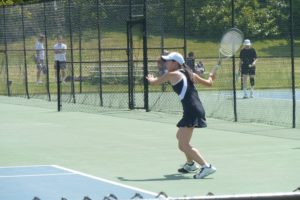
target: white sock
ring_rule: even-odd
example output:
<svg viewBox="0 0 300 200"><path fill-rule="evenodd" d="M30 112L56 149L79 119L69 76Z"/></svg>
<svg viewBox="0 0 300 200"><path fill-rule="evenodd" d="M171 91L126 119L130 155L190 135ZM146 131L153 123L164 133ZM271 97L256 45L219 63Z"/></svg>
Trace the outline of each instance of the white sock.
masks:
<svg viewBox="0 0 300 200"><path fill-rule="evenodd" d="M187 162L188 165L192 166L194 163L194 161L190 161L192 162Z"/></svg>
<svg viewBox="0 0 300 200"><path fill-rule="evenodd" d="M209 168L210 166L211 165L207 163L201 166L203 168Z"/></svg>

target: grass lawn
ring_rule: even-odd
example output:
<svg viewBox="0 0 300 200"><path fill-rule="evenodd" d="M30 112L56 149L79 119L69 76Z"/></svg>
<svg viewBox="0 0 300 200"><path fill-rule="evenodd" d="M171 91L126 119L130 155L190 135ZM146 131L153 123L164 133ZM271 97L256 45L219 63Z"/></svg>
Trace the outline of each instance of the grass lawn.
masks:
<svg viewBox="0 0 300 200"><path fill-rule="evenodd" d="M255 41L250 38L256 51L258 56L257 69L257 77L256 88L291 88L291 65L289 41L285 39L259 40ZM101 51L101 58L103 71L116 72L122 71L126 77L127 67L126 34L114 32L107 32L102 34L101 45L102 49L113 48L120 48L118 49ZM23 46L23 41L8 44L8 67L9 77L13 84L13 93L24 93L25 86L24 81L25 70L24 59ZM187 41L187 51L194 51L197 60L201 59L204 63L208 72L216 63L217 57L218 41L189 38ZM82 49L81 54L83 62L88 62L95 61L95 63L85 63L81 65L82 69L82 76L89 77L92 68L98 67L98 59L99 53L97 48L98 44L96 31L82 34ZM26 38L26 54L27 80L30 93L36 93L45 92L45 87L35 84L36 74L35 65L31 57L35 52L33 48L35 43L35 37ZM232 89L232 61L227 59L218 75L218 80L215 85L214 89ZM154 50L150 48L159 48L161 37L152 35L148 39L148 55L150 71L156 71L155 60L159 55L160 49ZM114 91L118 92L123 91L127 91L127 78L122 77L122 80L116 76L103 84L103 92L109 92ZM48 57L50 88L50 92L56 92L53 66L53 49L48 49L47 53ZM6 94L6 67L4 54L0 54L0 62L1 66L0 77L1 80L0 89L1 94ZM134 60L142 60L143 55L141 38L135 35L133 39L135 48L142 48L134 51ZM166 37L164 43L166 48L183 47L183 39L179 39L174 37ZM82 86L85 92L99 91L99 84L95 84L90 81L84 81ZM299 66L300 62L300 39L295 40L295 66ZM74 38L73 45L73 61L79 61L79 41ZM80 64L73 64L75 77L79 76ZM51 48L56 41L49 36L48 43L48 47ZM296 79L299 79L300 69L296 67ZM136 65L142 72L143 66L141 61ZM142 85L141 77L137 79L137 85ZM77 81L74 86L76 90L81 86ZM69 62L70 60L71 50L68 50L67 55ZM70 48L70 43L66 37L66 43ZM150 87L151 90L160 90L155 87ZM296 81L296 87L300 86L299 81ZM67 74L71 74L70 66ZM4 49L3 45L0 45L0 49ZM238 57L236 60L236 67L238 64ZM182 52L182 48L177 50ZM142 86L137 88L143 89Z"/></svg>

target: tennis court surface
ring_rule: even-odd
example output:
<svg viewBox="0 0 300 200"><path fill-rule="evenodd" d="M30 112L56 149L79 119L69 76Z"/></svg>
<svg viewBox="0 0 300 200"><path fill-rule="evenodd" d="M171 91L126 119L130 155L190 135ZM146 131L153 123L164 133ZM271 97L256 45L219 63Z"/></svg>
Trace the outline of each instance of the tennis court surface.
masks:
<svg viewBox="0 0 300 200"><path fill-rule="evenodd" d="M136 193L146 198L153 198L156 194L139 189L103 179L89 175L76 171L53 165L54 166L28 166L6 167L0 167L0 182L2 186L0 190L1 191L0 195L1 199L33 199L33 193L37 198L44 199L60 199L63 197L67 197L70 199L82 199L86 197L98 199L102 197L113 195L121 199L131 199Z"/></svg>
<svg viewBox="0 0 300 200"><path fill-rule="evenodd" d="M300 130L252 123L236 123L208 118L208 128L195 131L192 141L193 145L200 149L205 158L217 167L217 172L203 180L193 180L193 174L180 174L176 171L184 162L184 158L177 148L175 124L181 116L154 112L132 111L108 111L97 114L93 114L77 112L55 112L55 104L51 109L5 103L14 99L7 97L0 97L0 114L0 199L10 200L29 199L39 195L42 200L53 199L83 199L84 195L94 199L103 199L107 194L114 193L120 199L132 198L136 192L140 193L146 198L152 198L158 193L162 191L172 197L192 197L205 195L210 192L216 195L232 195L274 193L287 193L292 192L300 186Z"/></svg>

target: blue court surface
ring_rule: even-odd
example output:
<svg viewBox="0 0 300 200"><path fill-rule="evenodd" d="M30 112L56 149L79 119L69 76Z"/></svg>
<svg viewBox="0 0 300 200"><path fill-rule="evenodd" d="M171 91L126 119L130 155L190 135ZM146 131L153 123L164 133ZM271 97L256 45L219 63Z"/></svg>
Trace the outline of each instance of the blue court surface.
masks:
<svg viewBox="0 0 300 200"><path fill-rule="evenodd" d="M43 200L58 200L63 198L74 200L81 200L86 196L92 199L102 199L110 194L114 194L119 199L130 199L137 193L146 198L154 198L157 194L140 189L128 186L93 176L59 166L53 165L46 166L29 166L7 167L0 167L0 200L32 200L35 196Z"/></svg>

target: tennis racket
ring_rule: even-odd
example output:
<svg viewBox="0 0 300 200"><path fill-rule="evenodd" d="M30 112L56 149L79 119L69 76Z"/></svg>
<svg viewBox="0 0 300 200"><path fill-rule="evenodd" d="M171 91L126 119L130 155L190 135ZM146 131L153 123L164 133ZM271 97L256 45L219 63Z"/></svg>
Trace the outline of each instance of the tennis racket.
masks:
<svg viewBox="0 0 300 200"><path fill-rule="evenodd" d="M232 29L228 29L223 35L220 42L219 51L219 58L216 66L213 68L212 73L214 73L215 74L217 70L221 67L223 58L227 59L235 55L235 54L240 48L243 42L244 36L243 32L236 28L230 28Z"/></svg>

